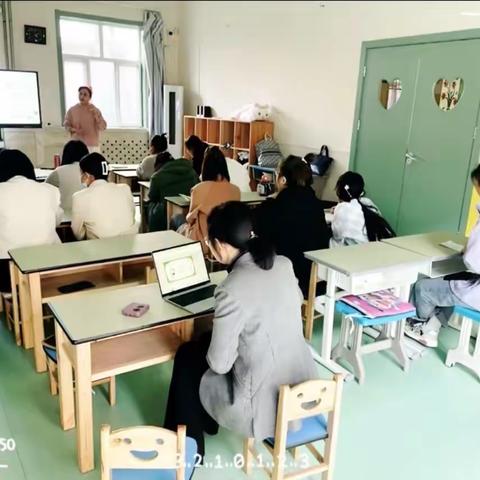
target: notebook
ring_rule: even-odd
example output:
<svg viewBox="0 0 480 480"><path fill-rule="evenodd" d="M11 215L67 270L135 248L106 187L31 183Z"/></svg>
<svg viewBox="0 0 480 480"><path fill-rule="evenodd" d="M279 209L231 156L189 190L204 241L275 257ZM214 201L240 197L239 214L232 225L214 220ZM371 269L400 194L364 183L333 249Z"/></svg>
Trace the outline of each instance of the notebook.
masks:
<svg viewBox="0 0 480 480"><path fill-rule="evenodd" d="M382 290L380 291L359 295L348 295L341 298L341 301L349 305L370 318L375 318L385 316L390 316L408 313L415 314L416 310L413 305L398 298L394 294L391 290Z"/></svg>
<svg viewBox="0 0 480 480"><path fill-rule="evenodd" d="M462 245L452 241L447 241L440 244L440 245L454 251L458 253L462 253L465 247Z"/></svg>

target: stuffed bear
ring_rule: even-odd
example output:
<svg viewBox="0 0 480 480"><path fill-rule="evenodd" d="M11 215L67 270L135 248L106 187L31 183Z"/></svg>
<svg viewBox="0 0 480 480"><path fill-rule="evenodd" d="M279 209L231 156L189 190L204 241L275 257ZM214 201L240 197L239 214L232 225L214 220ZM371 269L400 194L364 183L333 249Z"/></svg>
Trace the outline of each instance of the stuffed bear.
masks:
<svg viewBox="0 0 480 480"><path fill-rule="evenodd" d="M232 118L241 121L249 122L257 120L271 120L272 110L270 105L262 105L255 103L244 106L232 114Z"/></svg>

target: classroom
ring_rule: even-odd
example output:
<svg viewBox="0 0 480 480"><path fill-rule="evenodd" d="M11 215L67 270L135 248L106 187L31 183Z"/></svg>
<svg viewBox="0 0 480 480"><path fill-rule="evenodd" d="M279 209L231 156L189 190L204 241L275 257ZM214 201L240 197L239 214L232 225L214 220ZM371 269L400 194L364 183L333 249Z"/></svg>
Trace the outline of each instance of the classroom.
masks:
<svg viewBox="0 0 480 480"><path fill-rule="evenodd" d="M403 480L478 479L477 443L480 436L480 335L480 63L480 1L30 1L0 0L0 480L238 480L242 479Z"/></svg>

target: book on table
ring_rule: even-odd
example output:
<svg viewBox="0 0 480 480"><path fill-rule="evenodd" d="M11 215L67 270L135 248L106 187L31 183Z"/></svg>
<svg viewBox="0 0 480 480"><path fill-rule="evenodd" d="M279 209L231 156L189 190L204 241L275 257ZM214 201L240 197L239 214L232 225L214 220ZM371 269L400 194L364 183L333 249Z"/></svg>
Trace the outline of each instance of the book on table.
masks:
<svg viewBox="0 0 480 480"><path fill-rule="evenodd" d="M395 295L392 290L383 290L375 292L359 295L348 295L341 298L341 301L351 306L363 314L371 318L375 318L385 316L391 316L409 313L415 315L416 311L415 307L411 304L402 300Z"/></svg>

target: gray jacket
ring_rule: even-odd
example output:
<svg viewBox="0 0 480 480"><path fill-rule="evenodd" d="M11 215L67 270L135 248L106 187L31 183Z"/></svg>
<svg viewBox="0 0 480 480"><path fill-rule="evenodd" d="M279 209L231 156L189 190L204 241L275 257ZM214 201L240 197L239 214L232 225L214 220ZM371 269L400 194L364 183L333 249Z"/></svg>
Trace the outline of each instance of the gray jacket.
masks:
<svg viewBox="0 0 480 480"><path fill-rule="evenodd" d="M464 263L468 271L478 274L480 274L480 219L479 219L471 232L463 257ZM451 281L450 286L455 295L463 301L467 305L476 310L480 310L480 283L477 283L469 281ZM477 207L478 212L480 213L480 203Z"/></svg>
<svg viewBox="0 0 480 480"><path fill-rule="evenodd" d="M203 376L200 387L200 398L205 409L220 425L245 436L262 440L274 434L279 387L283 384L294 384L318 377L316 366L303 336L301 310L302 296L289 259L277 255L272 270L265 271L256 266L250 254L246 253L237 260L230 274L217 288L215 294L216 302L212 338L207 357L210 368Z"/></svg>

